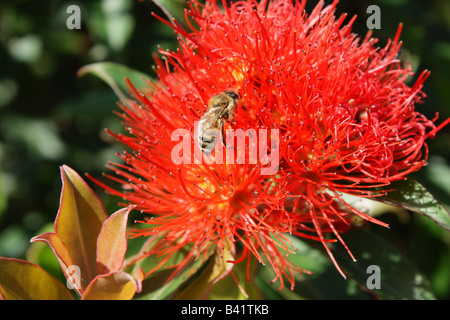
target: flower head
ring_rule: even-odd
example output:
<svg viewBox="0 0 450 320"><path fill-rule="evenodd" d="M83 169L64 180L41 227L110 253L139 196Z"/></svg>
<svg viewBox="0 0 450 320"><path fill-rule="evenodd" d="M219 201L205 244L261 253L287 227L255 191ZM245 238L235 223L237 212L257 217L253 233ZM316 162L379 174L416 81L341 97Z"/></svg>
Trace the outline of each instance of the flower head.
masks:
<svg viewBox="0 0 450 320"><path fill-rule="evenodd" d="M254 256L261 262L272 266L282 286L284 276L294 286L294 273L303 271L300 267L290 264L286 256L294 251L284 234L288 233L322 242L334 261L328 242L339 241L345 246L340 234L351 228L351 219L356 216L381 225L386 225L352 207L341 198L344 193L370 198L382 195L389 189L389 184L422 167L427 157L425 139L433 135L436 129L433 123L415 110L414 105L423 98L422 85L429 73L424 71L410 88L404 81L413 73L409 67L403 69L398 58L400 28L392 41L380 50L369 32L363 40L350 31L354 18L344 24L346 16L334 17L336 2L326 8L321 0L309 16L304 10L306 1L238 1L229 5L208 0L205 5L191 0L186 20L191 30L184 30L176 21L169 23L179 36L179 49L175 52L159 50L165 59L156 59L157 83L153 84L148 92L139 92L132 87L136 100L123 109L123 120L130 134L114 136L134 151L120 154L125 164L111 164L116 176L108 176L124 185L124 191L118 191L106 186L110 192L120 195L150 216L144 222L149 228L136 230L136 235L164 235L148 253L162 257L162 262L166 261L180 248L189 248L190 254L176 266L180 268L192 257L198 258L210 248L235 252L235 264ZM233 119L225 123L226 128L261 131L268 135L268 156L277 155L277 170L271 174L261 174L269 164L260 157L252 162L249 155L253 148L249 136L244 149L244 161L238 163L227 158L221 163L198 154L197 139L189 139L183 150L175 149L183 137L179 132L195 137L195 124L205 115L210 97L229 89L236 90L240 97ZM174 151L178 158L191 161L173 161Z"/></svg>

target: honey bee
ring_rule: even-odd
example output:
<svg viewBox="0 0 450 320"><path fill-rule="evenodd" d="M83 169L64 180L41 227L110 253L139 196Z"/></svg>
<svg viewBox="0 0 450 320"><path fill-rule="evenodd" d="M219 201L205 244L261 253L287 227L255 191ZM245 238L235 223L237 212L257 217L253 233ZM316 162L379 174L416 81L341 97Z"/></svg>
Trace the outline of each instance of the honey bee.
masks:
<svg viewBox="0 0 450 320"><path fill-rule="evenodd" d="M224 146L225 144L223 130L225 121L233 121L235 117L233 112L235 111L240 97L236 91L230 89L214 96L209 100L208 107L205 113L200 119L198 127L198 142L200 148L204 154L209 155L216 145L218 136L220 133Z"/></svg>

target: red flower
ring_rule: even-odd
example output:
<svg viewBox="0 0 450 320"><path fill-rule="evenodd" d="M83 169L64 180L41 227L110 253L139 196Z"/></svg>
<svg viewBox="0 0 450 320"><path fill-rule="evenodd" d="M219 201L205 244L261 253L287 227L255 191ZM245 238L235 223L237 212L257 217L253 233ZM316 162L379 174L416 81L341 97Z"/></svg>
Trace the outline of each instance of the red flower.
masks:
<svg viewBox="0 0 450 320"><path fill-rule="evenodd" d="M342 193L366 197L375 197L389 188L389 184L422 167L427 157L425 139L437 132L434 123L415 111L414 106L424 95L420 90L429 73L424 71L411 88L404 83L412 73L410 68L403 69L396 56L400 47L399 34L382 49L375 46L376 40L367 35L363 40L351 33L352 19L344 26L345 15L335 19L334 12L337 1L326 8L321 0L309 16L304 11L305 2L277 1L239 1L220 9L217 3L211 0L204 5L192 0L188 15L198 26L185 31L174 20L173 28L179 36L179 50L175 52L161 50L165 60L156 59L159 80L149 92L134 92L137 102L123 108L123 119L130 135L115 135L119 140L132 149L133 153L123 152L121 156L125 163L110 165L117 175L108 177L123 184L125 191L120 191L104 186L112 193L122 196L150 216L144 222L149 228L134 231L136 236L165 235L147 254L161 257L161 265L181 248L189 248L190 254L175 267L182 268L191 257L199 258L209 247L236 252L235 263L255 257L261 262L271 264L283 287L283 274L294 286L294 272L302 272L301 268L288 263L286 255L294 251L283 234L288 233L321 241L334 261L326 242L339 241L345 245L340 235L351 227L350 219L355 215L381 225L387 225L353 208L341 198ZM267 155L279 154L278 171L268 175L260 171L269 165L261 158L252 163L248 155L253 147L247 142L245 163L207 163L196 158L197 142L195 138L186 141L191 148L175 153L180 159L191 160L181 163L173 160L173 151L182 138L173 132L186 132L188 138L195 136L195 124L205 113L209 98L227 89L238 91L240 98L233 119L225 123L228 128L271 132L271 148ZM325 238L325 234L333 234L336 240Z"/></svg>

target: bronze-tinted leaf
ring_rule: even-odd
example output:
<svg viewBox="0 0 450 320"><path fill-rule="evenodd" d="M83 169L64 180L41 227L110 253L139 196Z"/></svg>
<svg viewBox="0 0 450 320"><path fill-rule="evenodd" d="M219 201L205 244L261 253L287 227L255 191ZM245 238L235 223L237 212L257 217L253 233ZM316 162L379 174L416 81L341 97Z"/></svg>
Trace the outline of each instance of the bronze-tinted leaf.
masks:
<svg viewBox="0 0 450 320"><path fill-rule="evenodd" d="M67 249L68 254L71 258L73 264L79 267L81 272L82 286L84 289L90 281L96 277L96 253L97 239L103 224L108 217L98 197L92 190L74 170L64 165L61 169L61 173L63 185L59 210L55 222L55 231Z"/></svg>
<svg viewBox="0 0 450 320"><path fill-rule="evenodd" d="M141 290L142 270L140 270L138 275L134 277L124 272L118 271L103 275L97 276L88 286L82 298L84 300L128 300L132 299L135 293Z"/></svg>
<svg viewBox="0 0 450 320"><path fill-rule="evenodd" d="M129 213L133 207L127 207L129 208L120 209L109 217L104 223L97 240L97 274L101 275L115 271L120 271L123 264L127 247L127 238L126 233L127 225L127 221Z"/></svg>
<svg viewBox="0 0 450 320"><path fill-rule="evenodd" d="M26 261L10 258L6 258L0 257L0 284L1 298L9 300L72 300L73 297L67 288L60 282L40 267L36 265Z"/></svg>
<svg viewBox="0 0 450 320"><path fill-rule="evenodd" d="M81 275L73 271L79 269L75 268L74 270L74 265L65 245L64 245L59 237L54 233L44 233L40 235L32 238L31 242L41 241L47 244L52 250L59 262L62 270L64 274L68 280L71 284L73 289L74 289L81 295L84 289L81 285Z"/></svg>

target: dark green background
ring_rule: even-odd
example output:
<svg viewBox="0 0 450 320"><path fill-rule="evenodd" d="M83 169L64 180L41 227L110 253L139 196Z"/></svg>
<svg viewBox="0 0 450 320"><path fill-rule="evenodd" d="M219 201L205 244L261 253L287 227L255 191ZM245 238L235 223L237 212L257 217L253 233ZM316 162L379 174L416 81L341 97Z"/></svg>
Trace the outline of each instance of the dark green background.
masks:
<svg viewBox="0 0 450 320"><path fill-rule="evenodd" d="M20 1L1 1L0 11L0 256L25 258L30 239L55 219L58 208L60 188L59 166L65 163L83 175L86 171L98 178L108 160L118 160L114 153L122 149L103 130L107 127L116 132L122 130L119 119L112 112L117 109L115 96L108 86L93 76L76 78L77 70L85 65L100 61L114 61L153 75L151 67L158 44L165 48L175 48L175 37L171 29L159 22L150 15L151 10L163 14L150 1L112 0L95 0L80 2L53 0L36 1L24 0ZM379 45L383 47L388 38L394 36L399 22L404 22L402 58L412 63L413 68L419 72L425 69L431 70L431 76L426 83L424 90L428 96L424 103L416 108L431 119L437 111L441 114L438 124L450 115L450 2L446 0L385 0L381 1L340 1L338 13L347 12L350 16L359 15L353 30L363 36L366 32L367 6L375 4L381 8L381 30L374 30L374 36L380 39ZM375 230L389 239L428 277L438 299L450 299L450 234L416 214L403 216L386 213L380 219L391 224L391 230ZM450 125L441 131L436 139L429 141L430 152L429 165L414 176L422 183L445 205L450 205ZM83 23L81 30L69 30L66 26L66 8L71 4L78 4L81 9ZM102 199L109 214L116 211L118 199L105 195L103 191L91 184ZM308 1L308 8L312 8L317 1Z"/></svg>

